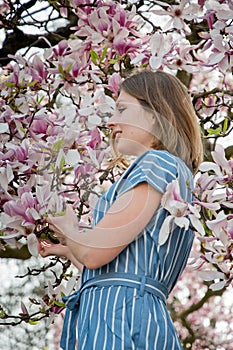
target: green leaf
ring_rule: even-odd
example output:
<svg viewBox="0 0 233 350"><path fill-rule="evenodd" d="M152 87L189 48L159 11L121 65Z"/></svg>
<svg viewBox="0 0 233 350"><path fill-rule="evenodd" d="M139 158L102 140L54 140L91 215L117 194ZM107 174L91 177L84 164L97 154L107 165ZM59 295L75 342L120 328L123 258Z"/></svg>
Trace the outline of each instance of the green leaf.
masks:
<svg viewBox="0 0 233 350"><path fill-rule="evenodd" d="M60 168L63 169L65 165L65 158L63 155L60 162Z"/></svg>
<svg viewBox="0 0 233 350"><path fill-rule="evenodd" d="M69 172L73 170L74 168L74 166L69 166L71 167L67 167L65 168L66 172Z"/></svg>
<svg viewBox="0 0 233 350"><path fill-rule="evenodd" d="M53 173L55 173L56 170L55 165L54 163L51 163L50 168Z"/></svg>
<svg viewBox="0 0 233 350"><path fill-rule="evenodd" d="M222 130L225 135L225 131L226 132L228 128L229 120L226 118L225 118L223 123L223 127Z"/></svg>
<svg viewBox="0 0 233 350"><path fill-rule="evenodd" d="M6 87L14 87L17 85L15 83L7 82L5 84Z"/></svg>
<svg viewBox="0 0 233 350"><path fill-rule="evenodd" d="M220 125L219 127L215 129L211 128L208 128L207 131L209 135L218 135L216 134L220 135L222 132L222 128Z"/></svg>
<svg viewBox="0 0 233 350"><path fill-rule="evenodd" d="M37 94L36 98L36 102L38 106L43 100L44 100L45 96L41 96L40 98Z"/></svg>
<svg viewBox="0 0 233 350"><path fill-rule="evenodd" d="M116 58L109 61L110 64L114 64L124 59L125 55L120 55L122 56L117 56Z"/></svg>
<svg viewBox="0 0 233 350"><path fill-rule="evenodd" d="M91 60L92 60L94 64L98 65L98 64L97 60L99 60L99 56L98 55L95 51L91 50L90 51Z"/></svg>
<svg viewBox="0 0 233 350"><path fill-rule="evenodd" d="M19 128L19 129L22 133L26 134L26 130L22 127Z"/></svg>
<svg viewBox="0 0 233 350"><path fill-rule="evenodd" d="M74 65L71 64L67 67L66 72L68 73L72 70L72 66Z"/></svg>
<svg viewBox="0 0 233 350"><path fill-rule="evenodd" d="M58 69L61 74L64 75L64 70L61 64L58 64Z"/></svg>
<svg viewBox="0 0 233 350"><path fill-rule="evenodd" d="M49 153L48 149L42 147L41 150L41 152L46 153L50 155L50 151Z"/></svg>
<svg viewBox="0 0 233 350"><path fill-rule="evenodd" d="M64 216L66 212L67 211L61 211L60 213L56 213L55 215L56 217L59 216L57 217Z"/></svg>
<svg viewBox="0 0 233 350"><path fill-rule="evenodd" d="M4 310L2 308L0 311L0 318L4 318L6 314Z"/></svg>
<svg viewBox="0 0 233 350"><path fill-rule="evenodd" d="M57 153L63 146L64 142L64 138L62 138L56 142L53 147L53 151Z"/></svg>
<svg viewBox="0 0 233 350"><path fill-rule="evenodd" d="M108 62L113 65L119 61L119 59L113 59Z"/></svg>
<svg viewBox="0 0 233 350"><path fill-rule="evenodd" d="M46 314L47 313L47 309L45 307L41 307L40 310L40 312Z"/></svg>
<svg viewBox="0 0 233 350"><path fill-rule="evenodd" d="M38 320L34 321L32 318L31 321L30 319L28 323L32 325L36 325L40 322Z"/></svg>
<svg viewBox="0 0 233 350"><path fill-rule="evenodd" d="M33 81L32 82L27 84L28 87L36 86L35 85L39 82L35 80Z"/></svg>
<svg viewBox="0 0 233 350"><path fill-rule="evenodd" d="M65 307L65 304L62 302L54 301L54 305L58 306L59 307Z"/></svg>
<svg viewBox="0 0 233 350"><path fill-rule="evenodd" d="M108 46L105 46L102 53L101 57L101 61L103 61L106 56L108 48Z"/></svg>

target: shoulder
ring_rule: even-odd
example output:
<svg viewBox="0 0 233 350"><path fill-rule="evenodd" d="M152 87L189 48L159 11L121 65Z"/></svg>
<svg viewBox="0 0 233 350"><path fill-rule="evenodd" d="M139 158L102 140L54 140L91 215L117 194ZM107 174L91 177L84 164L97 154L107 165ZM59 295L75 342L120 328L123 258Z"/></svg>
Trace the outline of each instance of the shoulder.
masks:
<svg viewBox="0 0 233 350"><path fill-rule="evenodd" d="M170 171L171 173L176 174L177 172L177 165L178 167L179 158L178 158L169 152L168 151L160 150L149 150L141 155L137 160L138 167L139 166L143 168L141 169L146 169L152 167L153 167L158 170Z"/></svg>
<svg viewBox="0 0 233 350"><path fill-rule="evenodd" d="M124 181L128 183L132 183L134 186L140 182L146 182L157 190L162 193L165 191L167 184L173 181L177 176L177 167L175 157L166 151L148 150L137 158L130 167L124 176Z"/></svg>

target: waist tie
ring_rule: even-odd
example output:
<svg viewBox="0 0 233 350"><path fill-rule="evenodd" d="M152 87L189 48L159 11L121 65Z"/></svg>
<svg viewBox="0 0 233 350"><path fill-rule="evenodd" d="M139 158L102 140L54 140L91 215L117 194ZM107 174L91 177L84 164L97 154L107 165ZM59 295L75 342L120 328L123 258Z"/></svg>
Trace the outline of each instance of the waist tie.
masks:
<svg viewBox="0 0 233 350"><path fill-rule="evenodd" d="M62 298L67 308L65 316L61 340L61 348L64 350L74 350L76 342L76 326L78 315L79 304L81 293L85 290L91 287L102 287L119 286L123 286L132 288L136 288L139 292L139 296L143 296L145 292L151 293L161 299L165 303L168 296L168 290L166 286L162 283L151 278L143 275L138 275L130 273L125 273L113 272L99 275L90 279L83 283L79 290L68 296Z"/></svg>

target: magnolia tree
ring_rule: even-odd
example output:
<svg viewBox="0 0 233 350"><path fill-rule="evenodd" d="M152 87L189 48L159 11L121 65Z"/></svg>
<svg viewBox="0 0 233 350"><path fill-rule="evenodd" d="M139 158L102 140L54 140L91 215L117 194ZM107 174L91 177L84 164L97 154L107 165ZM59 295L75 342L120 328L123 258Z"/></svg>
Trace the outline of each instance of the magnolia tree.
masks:
<svg viewBox="0 0 233 350"><path fill-rule="evenodd" d="M48 2L48 7L53 7L65 25L72 22L68 38L60 36L56 43L45 33L32 46L47 47L38 52L28 50L7 56L1 69L0 118L0 135L1 139L0 160L0 217L1 227L0 246L2 250L27 244L31 255L37 256L37 237L54 240L46 222L47 214L63 215L67 203L72 204L82 225L90 225L95 202L108 185L124 170L119 166L114 168L109 166L113 158L109 144L109 132L104 125L113 112L119 84L124 78L137 69L163 70L176 75L189 89L200 124L206 158L196 176L193 203L187 203L181 198L177 182L170 183L161 203L171 213L163 224L160 245L165 241L172 223L187 229L191 227L196 233L198 248L191 255L194 276L199 275L202 279L195 283L201 294L197 294L194 287L190 285L190 272L185 274L181 282L184 290L190 290L189 297L183 299L178 290L169 300L171 312L183 340L184 348L200 349L211 345L213 349L231 340L228 333L233 330L227 327L225 340L220 344L215 328L204 324L198 317L209 314L217 297L232 288L233 208L233 165L231 145L225 150L218 140L229 136L232 130L232 106L233 84L232 72L233 54L233 6L231 0L135 1L73 0ZM62 283L72 275L64 273L70 263L60 262L64 264L62 274L49 289L44 299L31 301L37 306L37 311L31 316L24 304L18 322L37 322L40 318L58 313L65 307L61 300L61 294L71 292L77 280L72 277L65 288ZM17 2L5 1L1 4L0 17L2 25L9 25L12 14L19 11ZM2 324L12 324L11 315L1 308ZM212 311L211 318L216 325L219 315ZM29 8L30 1L21 8L21 14ZM227 312L221 317L229 324ZM23 24L14 22L14 28Z"/></svg>

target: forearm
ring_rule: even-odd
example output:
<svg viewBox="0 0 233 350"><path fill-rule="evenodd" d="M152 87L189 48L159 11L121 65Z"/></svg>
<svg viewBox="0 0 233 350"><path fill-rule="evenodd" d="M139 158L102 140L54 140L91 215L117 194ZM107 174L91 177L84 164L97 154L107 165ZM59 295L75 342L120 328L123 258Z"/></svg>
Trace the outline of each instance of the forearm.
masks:
<svg viewBox="0 0 233 350"><path fill-rule="evenodd" d="M106 248L99 248L97 243L97 247L85 245L81 244L77 242L79 240L74 240L67 238L66 243L74 258L75 259L76 259L83 265L89 269L96 269L108 263L114 259L126 246L127 245L122 245L122 244L116 247Z"/></svg>
<svg viewBox="0 0 233 350"><path fill-rule="evenodd" d="M66 258L67 256L67 260L68 258L74 266L78 269L81 274L83 270L83 264L74 256L69 247L67 248L69 249Z"/></svg>

